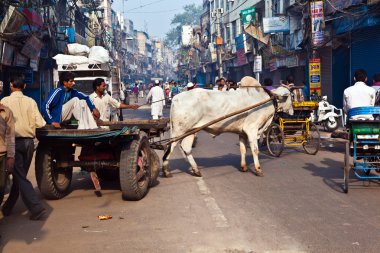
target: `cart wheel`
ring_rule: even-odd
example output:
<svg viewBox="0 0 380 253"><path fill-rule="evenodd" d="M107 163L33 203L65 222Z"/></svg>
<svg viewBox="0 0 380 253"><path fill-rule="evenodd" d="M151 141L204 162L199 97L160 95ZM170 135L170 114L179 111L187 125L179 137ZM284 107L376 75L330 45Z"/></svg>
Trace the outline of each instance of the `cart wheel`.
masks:
<svg viewBox="0 0 380 253"><path fill-rule="evenodd" d="M270 154L271 155L275 157L279 157L283 151L284 147L284 134L281 128L278 124L274 123L272 123L269 127L267 131L266 138L267 147Z"/></svg>
<svg viewBox="0 0 380 253"><path fill-rule="evenodd" d="M57 168L56 165L57 160L55 156L52 148L46 148L44 144L40 142L37 149L36 154L35 167L37 184L42 194L46 199L50 199L54 200L63 198L69 193L69 189L71 184L73 168ZM66 146L61 150L70 150L70 148L66 149ZM70 158L73 159L72 153Z"/></svg>
<svg viewBox="0 0 380 253"><path fill-rule="evenodd" d="M320 134L315 124L310 122L309 125L310 129L309 130L309 135L304 137L306 137L306 142L302 144L304 145L303 146L305 153L312 155L314 155L318 153L320 146ZM303 131L303 134L306 135L306 131Z"/></svg>
<svg viewBox="0 0 380 253"><path fill-rule="evenodd" d="M345 152L344 161L344 182L343 191L344 193L348 193L349 176L350 168L349 160L350 156L349 151L349 146L350 142L346 142Z"/></svg>
<svg viewBox="0 0 380 253"><path fill-rule="evenodd" d="M150 157L151 153L148 139L145 133L140 133L137 138L124 145L121 151L120 158L120 182L122 193L123 199L128 200L139 200L143 198L147 193L149 189L149 185L151 176L151 168Z"/></svg>
<svg viewBox="0 0 380 253"><path fill-rule="evenodd" d="M152 149L150 149L151 153L150 155L151 159L151 166L150 181L149 186L151 187L155 185L156 185L158 176L160 169L160 161L159 157L156 152Z"/></svg>

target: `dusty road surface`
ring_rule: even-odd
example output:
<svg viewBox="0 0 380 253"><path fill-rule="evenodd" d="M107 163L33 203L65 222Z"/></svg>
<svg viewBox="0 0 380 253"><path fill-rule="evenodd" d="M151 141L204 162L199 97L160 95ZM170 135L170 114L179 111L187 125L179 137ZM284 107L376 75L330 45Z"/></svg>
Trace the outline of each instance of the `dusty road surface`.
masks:
<svg viewBox="0 0 380 253"><path fill-rule="evenodd" d="M203 173L203 178L193 177L189 172L189 165L177 149L170 162L173 178L159 178L159 184L152 188L144 199L138 202L122 201L118 182L102 182L102 197L96 197L88 174L84 174L76 168L70 194L63 199L55 201L42 201L50 213L46 221L30 221L23 203L19 201L11 217L0 217L0 230L1 236L0 251L8 253L23 252L81 252L85 253L108 252L279 252L379 252L380 246L380 184L372 181L368 187L359 182L353 182L349 194L343 194L341 188L342 178L343 144L324 138L322 150L315 156L305 155L301 149L286 148L281 158L271 158L264 152L260 154L261 164L265 174L263 178L256 177L251 171L244 173L239 170L240 162L238 140L236 135L226 134L214 139L206 133L201 133L193 154ZM99 221L97 216L102 214L113 215L111 220ZM35 185L33 165L29 176ZM252 170L252 159L249 155L248 160ZM147 110L141 109L140 113L150 114Z"/></svg>

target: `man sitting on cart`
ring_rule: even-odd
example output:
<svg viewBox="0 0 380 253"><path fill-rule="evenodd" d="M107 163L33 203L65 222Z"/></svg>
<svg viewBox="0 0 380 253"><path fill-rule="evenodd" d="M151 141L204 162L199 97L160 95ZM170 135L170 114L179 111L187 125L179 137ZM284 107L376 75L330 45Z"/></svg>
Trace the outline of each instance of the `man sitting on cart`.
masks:
<svg viewBox="0 0 380 253"><path fill-rule="evenodd" d="M141 106L137 104L129 105L121 103L115 99L110 96L106 91L107 85L106 87L105 80L101 78L96 78L93 82L93 88L94 92L90 95L90 98L93 103L100 112L100 120L103 121L110 121L110 112L111 108L130 109L137 109Z"/></svg>
<svg viewBox="0 0 380 253"><path fill-rule="evenodd" d="M74 79L75 75L71 72L63 72L60 76L60 86L50 92L42 107L42 114L47 123L57 128L61 128L61 122L70 120L73 115L78 121L78 129L93 129L98 128L97 124L95 120L100 118L100 114L88 96L74 89L75 84Z"/></svg>
<svg viewBox="0 0 380 253"><path fill-rule="evenodd" d="M349 87L344 90L343 103L343 109L346 114L353 108L358 107L374 106L376 93L375 89L366 85L367 77L365 70L361 69L355 70L354 78L355 84ZM356 115L349 118L355 120L359 119L364 120L373 120L374 118L372 114L368 114L366 115Z"/></svg>

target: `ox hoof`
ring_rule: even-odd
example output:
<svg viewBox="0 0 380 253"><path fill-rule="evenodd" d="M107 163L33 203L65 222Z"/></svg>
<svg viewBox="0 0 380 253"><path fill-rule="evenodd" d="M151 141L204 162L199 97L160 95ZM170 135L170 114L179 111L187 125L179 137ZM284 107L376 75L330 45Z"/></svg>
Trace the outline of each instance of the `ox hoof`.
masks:
<svg viewBox="0 0 380 253"><path fill-rule="evenodd" d="M163 171L163 176L166 178L170 178L174 176L169 172L167 171Z"/></svg>
<svg viewBox="0 0 380 253"><path fill-rule="evenodd" d="M198 177L202 177L202 175L200 171L193 171L194 176Z"/></svg>
<svg viewBox="0 0 380 253"><path fill-rule="evenodd" d="M263 175L265 174L261 171L255 171L256 176L261 177L265 176Z"/></svg>
<svg viewBox="0 0 380 253"><path fill-rule="evenodd" d="M246 166L242 166L241 168L242 172L247 172L248 171L248 167Z"/></svg>

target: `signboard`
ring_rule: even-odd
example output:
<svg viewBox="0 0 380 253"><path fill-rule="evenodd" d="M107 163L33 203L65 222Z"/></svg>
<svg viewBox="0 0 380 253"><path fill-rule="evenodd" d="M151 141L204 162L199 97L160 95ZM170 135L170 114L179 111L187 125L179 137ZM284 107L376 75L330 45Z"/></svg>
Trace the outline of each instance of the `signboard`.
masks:
<svg viewBox="0 0 380 253"><path fill-rule="evenodd" d="M244 25L248 25L253 21L255 20L255 8L253 5L252 7L245 9L241 11L241 16L243 24Z"/></svg>
<svg viewBox="0 0 380 253"><path fill-rule="evenodd" d="M254 73L261 72L262 72L262 56L260 55L256 55L254 58L254 64L253 71Z"/></svg>
<svg viewBox="0 0 380 253"><path fill-rule="evenodd" d="M323 5L323 1L318 1L314 2L311 2L310 5L311 16L312 36L312 42L314 46L321 44L324 40L324 32L322 29L324 22Z"/></svg>
<svg viewBox="0 0 380 253"><path fill-rule="evenodd" d="M36 36L32 35L26 41L21 51L21 53L31 59L37 59L43 46L43 44Z"/></svg>
<svg viewBox="0 0 380 253"><path fill-rule="evenodd" d="M298 65L298 56L296 55L292 56L288 56L286 59L286 65L288 68L297 67Z"/></svg>
<svg viewBox="0 0 380 253"><path fill-rule="evenodd" d="M270 35L264 35L262 30L261 27L257 26L257 27L252 24L251 24L244 28L244 29L246 33L247 33L254 38L265 44L267 44L269 43Z"/></svg>
<svg viewBox="0 0 380 253"><path fill-rule="evenodd" d="M14 51L14 47L9 44L5 42L4 41L3 51L1 60L1 64L9 66L11 66L13 61Z"/></svg>
<svg viewBox="0 0 380 253"><path fill-rule="evenodd" d="M28 66L29 62L29 58L25 57L25 56L18 52L15 52L13 64L15 66L24 67Z"/></svg>
<svg viewBox="0 0 380 253"><path fill-rule="evenodd" d="M290 20L288 16L281 16L277 17L263 18L263 23L264 33L268 34L269 33L277 33L281 32L288 33L290 32Z"/></svg>
<svg viewBox="0 0 380 253"><path fill-rule="evenodd" d="M310 95L315 94L318 96L321 96L321 63L319 58L314 58L309 60L309 75L310 91Z"/></svg>

